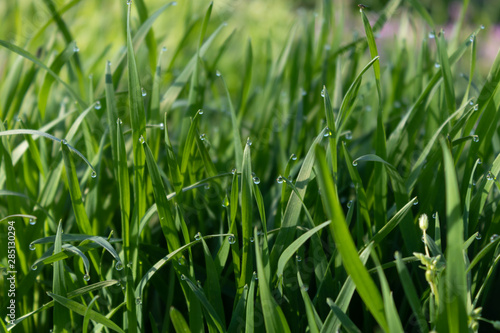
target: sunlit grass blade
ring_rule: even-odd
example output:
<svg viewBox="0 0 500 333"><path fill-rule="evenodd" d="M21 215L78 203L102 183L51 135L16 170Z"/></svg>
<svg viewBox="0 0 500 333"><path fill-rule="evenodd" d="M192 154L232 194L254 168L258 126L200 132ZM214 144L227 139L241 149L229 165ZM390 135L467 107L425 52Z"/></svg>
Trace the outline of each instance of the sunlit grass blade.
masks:
<svg viewBox="0 0 500 333"><path fill-rule="evenodd" d="M82 99L78 93L77 93L64 81L54 72L47 66L40 61L37 57L21 48L6 41L0 39L0 45L4 47L13 52L14 52L31 61L35 64L47 71L53 78L64 86L68 92L83 108L87 108L87 103Z"/></svg>
<svg viewBox="0 0 500 333"><path fill-rule="evenodd" d="M353 280L360 296L378 323L384 330L388 329L387 322L384 313L384 306L379 291L359 258L357 251L349 230L345 222L345 218L338 198L338 194L333 191L332 178L328 171L325 155L321 148L318 145L315 149L318 181L321 191L321 196L325 206L328 215L331 219L330 229L339 252L342 257L344 267Z"/></svg>
<svg viewBox="0 0 500 333"><path fill-rule="evenodd" d="M188 325L181 312L180 312L172 306L170 309L170 317L175 330L178 333L191 333L191 330L190 330Z"/></svg>
<svg viewBox="0 0 500 333"><path fill-rule="evenodd" d="M446 44L444 37L444 31L441 31L436 40L438 53L442 74L444 85L445 96L447 108L450 115L454 112L455 108L455 98L454 83L448 58L448 54Z"/></svg>
<svg viewBox="0 0 500 333"><path fill-rule="evenodd" d="M450 331L457 332L467 332L468 328L467 323L467 319L466 298L467 288L465 272L465 266L462 247L463 241L463 227L460 209L460 200L458 186L454 164L449 150L443 139L440 140L443 154L445 179L446 181L446 206L447 228L447 242L446 255L447 263L445 271L445 300L441 300L446 304L440 304L440 306L446 308L440 311L441 316L437 327L447 327Z"/></svg>

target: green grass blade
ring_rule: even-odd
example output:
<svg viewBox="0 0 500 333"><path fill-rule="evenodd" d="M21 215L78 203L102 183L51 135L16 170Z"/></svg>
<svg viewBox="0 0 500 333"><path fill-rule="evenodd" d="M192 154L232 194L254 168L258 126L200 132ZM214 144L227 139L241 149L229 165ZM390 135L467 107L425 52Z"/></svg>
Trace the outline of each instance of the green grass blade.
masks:
<svg viewBox="0 0 500 333"><path fill-rule="evenodd" d="M455 98L454 83L448 58L448 54L445 40L444 35L443 29L436 39L437 45L437 50L440 62L440 66L444 83L445 96L447 108L450 115L454 112L455 108Z"/></svg>
<svg viewBox="0 0 500 333"><path fill-rule="evenodd" d="M250 282L252 275L252 266L251 244L250 239L252 234L253 214L253 197L252 192L253 182L252 177L251 154L250 145L247 144L244 149L241 179L241 207L242 239L242 255L241 274L238 286L238 293L240 294L244 285Z"/></svg>
<svg viewBox="0 0 500 333"><path fill-rule="evenodd" d="M242 166L243 154L243 150L241 137L239 129L237 117L236 112L232 103L230 94L227 86L223 76L219 74L224 87L231 117L231 121L233 134L233 140L235 152L235 159L237 168L241 168Z"/></svg>
<svg viewBox="0 0 500 333"><path fill-rule="evenodd" d="M170 317L175 330L178 333L191 333L191 330L190 330L188 325L181 312L174 308L174 307L170 307Z"/></svg>
<svg viewBox="0 0 500 333"><path fill-rule="evenodd" d="M65 272L64 265L62 261L54 262L53 290L53 293L61 297L66 296L67 292L67 288L65 278ZM65 332L69 331L67 325L67 319L69 316L69 312L64 307L59 304L56 304L53 314L54 326L54 330L56 333L61 332ZM62 242L61 238L62 234L62 222L59 222L57 232L55 237L54 250L54 255L62 251Z"/></svg>
<svg viewBox="0 0 500 333"><path fill-rule="evenodd" d="M318 181L321 191L321 195L328 215L331 219L330 229L339 252L342 257L344 267L353 280L360 296L372 314L379 324L384 330L388 330L387 322L384 313L384 306L379 292L375 284L359 258L357 251L349 230L345 222L345 218L339 201L337 193L333 191L332 178L328 171L324 152L317 145L316 150L316 160Z"/></svg>
<svg viewBox="0 0 500 333"><path fill-rule="evenodd" d="M245 329L245 333L253 333L255 329L255 319L254 315L255 305L255 286L256 282L255 279L252 279L250 285L248 292L246 308Z"/></svg>
<svg viewBox="0 0 500 333"><path fill-rule="evenodd" d="M70 194L73 209L77 223L79 229L81 233L88 235L92 235L92 228L83 204L82 195L78 179L76 173L75 165L69 149L68 144L63 141L62 140L61 145L66 173L67 177L67 182Z"/></svg>
<svg viewBox="0 0 500 333"><path fill-rule="evenodd" d="M331 309L334 314L338 317L344 328L347 332L352 333L361 333L361 332L348 316L335 304L332 299L328 298L327 302Z"/></svg>
<svg viewBox="0 0 500 333"><path fill-rule="evenodd" d="M131 6L128 6L127 19L127 48L128 70L128 89L131 125L132 125L132 137L134 164L134 200L136 212L138 217L134 218L134 224L138 224L138 219L143 216L146 210L146 200L144 172L145 164L145 160L144 151L139 141L141 137L144 141L146 134L145 128L146 124L143 98L141 92L142 86L139 80L138 71L132 42L130 22L131 10Z"/></svg>
<svg viewBox="0 0 500 333"><path fill-rule="evenodd" d="M203 306L208 316L205 316L209 325L214 325L219 332L226 332L224 325L222 321L216 311L211 304L205 295L201 288L197 287L195 283L193 283L190 279L183 275L181 278L189 286Z"/></svg>
<svg viewBox="0 0 500 333"><path fill-rule="evenodd" d="M266 330L269 332L284 332L282 333L290 332L290 328L282 311L272 295L270 288L267 282L268 278L266 277L263 262L263 260L259 244L259 238L257 229L254 230L255 247L255 251L259 284L260 297L264 319Z"/></svg>
<svg viewBox="0 0 500 333"><path fill-rule="evenodd" d="M457 332L468 332L467 320L466 299L467 288L465 272L465 266L462 247L463 243L463 226L461 217L459 192L453 160L446 144L443 139L440 142L442 147L446 185L447 246L446 251L447 266L445 272L445 297L444 304L439 305L445 308L446 319L442 318L441 322L437 325L446 325L450 331ZM442 321L447 320L447 325Z"/></svg>
<svg viewBox="0 0 500 333"><path fill-rule="evenodd" d="M308 231L303 234L299 237L282 252L279 258L277 267L276 272L278 279L282 279L284 270L287 263L290 259L302 246L307 240L320 230L325 227L331 223L331 221L327 221Z"/></svg>
<svg viewBox="0 0 500 333"><path fill-rule="evenodd" d="M152 183L155 200L157 205L157 209L163 233L168 245L169 251L174 251L180 247L180 241L178 236L170 206L165 195L165 190L162 179L159 172L158 167L151 151L147 143L145 142L141 145L143 145L146 157L146 162Z"/></svg>
<svg viewBox="0 0 500 333"><path fill-rule="evenodd" d="M308 324L309 331L312 333L319 333L319 329L323 326L320 318L316 311L314 306L312 303L308 293L307 294L308 287L304 283L301 276L299 271L297 271L297 276L298 282L305 307Z"/></svg>
<svg viewBox="0 0 500 333"><path fill-rule="evenodd" d="M83 108L87 108L87 103L85 103L83 99L65 82L54 72L47 66L40 61L37 57L21 48L6 41L0 39L0 45L11 51L16 53L29 60L40 67L47 71L53 78L64 86L68 92Z"/></svg>
<svg viewBox="0 0 500 333"><path fill-rule="evenodd" d="M52 298L59 304L61 304L65 308L70 310L84 317L87 310L87 307L79 303L62 296L48 292L47 294ZM125 332L121 328L109 319L95 311L89 309L89 318L94 321L103 325L108 328L113 330L117 332Z"/></svg>

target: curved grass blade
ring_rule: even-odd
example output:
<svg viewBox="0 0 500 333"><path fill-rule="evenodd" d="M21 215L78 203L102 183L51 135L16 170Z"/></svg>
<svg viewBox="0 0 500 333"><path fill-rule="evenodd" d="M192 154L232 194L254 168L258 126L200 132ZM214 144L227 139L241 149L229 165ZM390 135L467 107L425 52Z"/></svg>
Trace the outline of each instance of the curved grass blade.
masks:
<svg viewBox="0 0 500 333"><path fill-rule="evenodd" d="M0 46L2 46L13 52L14 52L29 60L45 70L57 81L63 85L71 96L84 108L88 106L81 97L65 82L54 72L48 67L44 64L35 56L21 48L6 41L0 39Z"/></svg>
<svg viewBox="0 0 500 333"><path fill-rule="evenodd" d="M356 247L346 224L344 215L338 198L338 194L333 191L333 180L327 169L325 155L322 149L317 145L315 149L317 158L316 159L318 181L321 191L321 195L327 211L327 215L331 218L330 230L338 250L343 260L343 264L347 272L353 280L360 296L378 323L384 330L388 330L387 322L384 313L384 306L379 292L375 284L360 259L357 252Z"/></svg>
<svg viewBox="0 0 500 333"><path fill-rule="evenodd" d="M281 254L278 261L276 272L278 279L282 279L283 275L284 269L288 261L301 247L308 239L320 230L325 227L331 223L331 221L327 221L304 233L285 249Z"/></svg>
<svg viewBox="0 0 500 333"><path fill-rule="evenodd" d="M44 118L45 114L46 107L52 85L55 80L53 76L47 73L46 73L41 87L39 91L38 98L38 106L40 110L42 120ZM75 53L76 42L72 42L67 45L65 50L58 55L51 65L50 68L55 74L59 74L59 72L64 65L64 64L68 62Z"/></svg>
<svg viewBox="0 0 500 333"><path fill-rule="evenodd" d="M91 301L87 307L87 309L85 312L83 323L83 333L87 333L88 328L89 324L90 316L90 312L92 307L99 297L99 295L96 295Z"/></svg>
<svg viewBox="0 0 500 333"><path fill-rule="evenodd" d="M87 312L87 307L79 303L62 296L48 292L47 294L52 298L59 304L60 304L66 308L81 315L81 316L85 316L86 310ZM103 325L108 328L118 332L126 333L122 329L109 319L95 311L89 309L89 318L94 321Z"/></svg>

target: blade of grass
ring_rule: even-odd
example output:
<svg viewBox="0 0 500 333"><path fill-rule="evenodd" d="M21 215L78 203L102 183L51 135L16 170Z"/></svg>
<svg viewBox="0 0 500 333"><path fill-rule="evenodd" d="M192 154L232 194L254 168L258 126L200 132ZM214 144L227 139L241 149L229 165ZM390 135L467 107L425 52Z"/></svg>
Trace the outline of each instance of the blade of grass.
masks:
<svg viewBox="0 0 500 333"><path fill-rule="evenodd" d="M387 322L384 313L384 306L379 291L359 258L356 248L346 224L344 215L338 198L338 194L333 191L333 180L326 165L325 153L318 145L315 149L318 181L321 191L321 196L327 211L327 215L331 218L330 231L339 252L343 260L343 264L347 272L353 280L360 296L378 323L384 330L388 330Z"/></svg>

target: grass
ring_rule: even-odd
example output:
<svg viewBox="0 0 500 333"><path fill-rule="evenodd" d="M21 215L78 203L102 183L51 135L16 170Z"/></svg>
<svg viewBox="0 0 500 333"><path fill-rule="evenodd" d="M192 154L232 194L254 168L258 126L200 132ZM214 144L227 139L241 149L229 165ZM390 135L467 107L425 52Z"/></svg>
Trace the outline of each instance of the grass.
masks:
<svg viewBox="0 0 500 333"><path fill-rule="evenodd" d="M258 43L219 20L225 4L169 3L156 6L141 0L120 4L121 15L110 14L110 26L90 38L110 42L92 54L80 51L71 33L83 29L72 21L81 5L78 0L62 4L45 0L48 19L20 44L0 37L0 159L1 300L0 331L107 332L261 332L327 332L344 331L473 332L500 329L500 318L496 310L500 222L499 198L500 148L499 140L500 56L495 57L486 74L478 64L488 27L472 27L461 14L454 33L440 32L426 8L418 1L391 0L379 11L348 6L343 2L317 1L315 10L284 18L284 22L295 22L283 40L259 36ZM9 261L7 246L8 232L15 229L16 321L8 321ZM388 23L400 22L389 49L380 33ZM23 8L11 7L20 16ZM464 14L470 1L463 1ZM92 14L105 20L105 13Z"/></svg>

